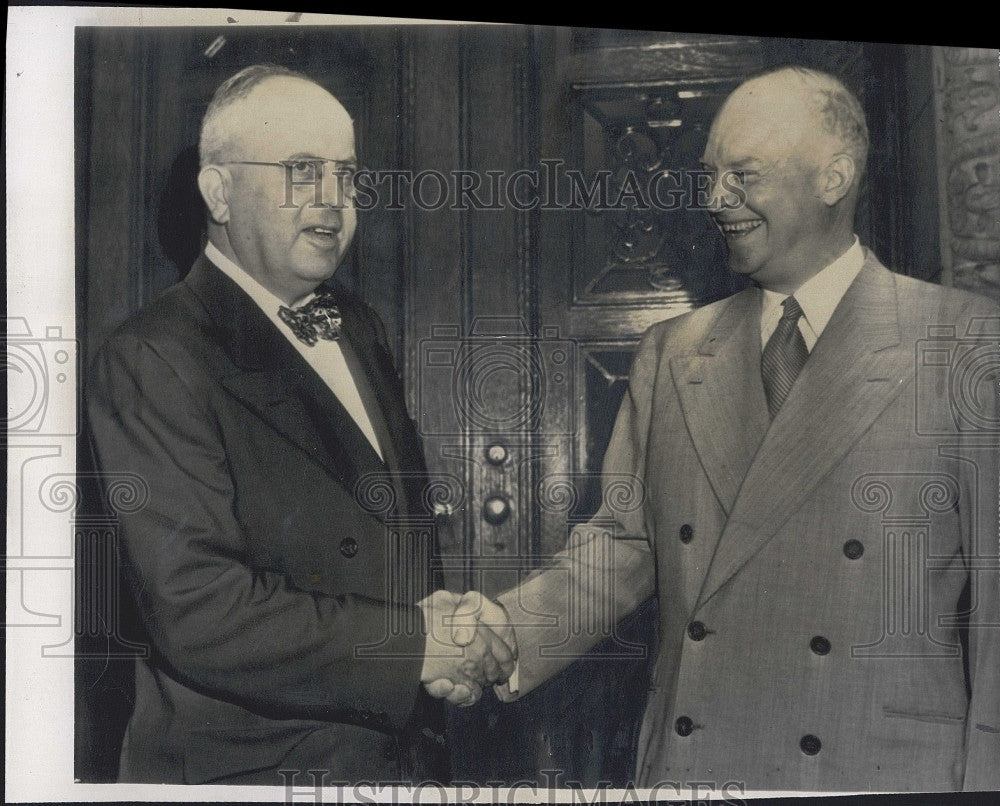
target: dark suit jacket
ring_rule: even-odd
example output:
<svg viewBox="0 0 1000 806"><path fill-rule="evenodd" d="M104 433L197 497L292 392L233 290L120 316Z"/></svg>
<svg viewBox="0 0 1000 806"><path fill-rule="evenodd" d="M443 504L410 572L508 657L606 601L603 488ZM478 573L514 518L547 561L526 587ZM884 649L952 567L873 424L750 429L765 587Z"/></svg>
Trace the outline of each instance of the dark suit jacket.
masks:
<svg viewBox="0 0 1000 806"><path fill-rule="evenodd" d="M102 471L138 473L148 487L148 502L122 520L120 553L151 645L151 657L137 664L136 701L119 764L121 781L284 783L278 769L302 770L298 785L310 784L305 769L328 770L328 780L395 780L412 775L444 777L439 758L410 764L409 738L424 731L440 740L440 709L422 693L419 682L425 639L417 601L431 590L434 541L429 514L422 508L423 458L379 321L371 311L338 286L344 349L386 455L384 465L335 396L250 298L202 254L189 275L124 324L99 351L90 380L87 406Z"/></svg>
<svg viewBox="0 0 1000 806"><path fill-rule="evenodd" d="M660 602L660 644L638 748L637 782L651 788L662 782L737 782L747 790L910 791L1000 787L1000 575L997 510L1000 404L997 394L999 310L990 300L890 273L868 252L866 263L838 306L778 415L769 420L760 371L760 290L755 288L650 328L641 342L606 458L606 504L591 525L578 528L552 568L499 598L516 622L521 694L533 688L601 636L575 627L573 612L604 616L606 629L654 592ZM629 477L641 484L632 497L612 488Z"/></svg>

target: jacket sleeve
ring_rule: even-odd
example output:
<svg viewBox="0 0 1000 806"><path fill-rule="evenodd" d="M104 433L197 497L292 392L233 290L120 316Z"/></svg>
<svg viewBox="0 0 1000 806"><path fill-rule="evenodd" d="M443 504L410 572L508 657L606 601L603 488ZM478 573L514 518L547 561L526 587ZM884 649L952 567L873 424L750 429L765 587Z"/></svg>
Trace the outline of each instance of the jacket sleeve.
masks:
<svg viewBox="0 0 1000 806"><path fill-rule="evenodd" d="M255 570L247 564L246 540L234 512L234 485L215 416L204 397L193 391L189 371L176 369L157 346L127 330L114 337L99 353L90 377L88 413L102 471L129 471L142 477L149 489L148 503L138 511L121 517L121 555L154 651L174 677L209 696L274 716L357 720L390 729L400 728L409 716L417 696L426 635L419 608L403 608L390 620L388 603L351 595L331 595L295 589L282 574ZM407 629L389 631L389 623L408 625ZM365 654L363 646L379 646L378 652Z"/></svg>
<svg viewBox="0 0 1000 806"><path fill-rule="evenodd" d="M652 392L659 352L653 330L646 333L633 362L629 386L620 408L604 460L603 473L604 503L591 521L572 530L566 547L545 566L517 587L498 596L512 622L518 647L518 664L512 687L504 685L495 688L501 700L510 702L536 688L610 634L614 626L654 593L655 565L652 546L644 522L645 513L643 476Z"/></svg>
<svg viewBox="0 0 1000 806"><path fill-rule="evenodd" d="M961 497L971 505L959 506L963 535L963 546L970 571L970 600L968 668L971 696L966 722L966 763L963 790L1000 791L1000 428L1000 365L995 344L979 354L979 359L951 368L965 375L956 379L959 383L972 381L979 398L964 401L966 411L970 403L977 407L981 429L961 432L960 439L965 481ZM978 307L977 329L983 323L992 322L986 333L1000 333L1000 308L982 305Z"/></svg>

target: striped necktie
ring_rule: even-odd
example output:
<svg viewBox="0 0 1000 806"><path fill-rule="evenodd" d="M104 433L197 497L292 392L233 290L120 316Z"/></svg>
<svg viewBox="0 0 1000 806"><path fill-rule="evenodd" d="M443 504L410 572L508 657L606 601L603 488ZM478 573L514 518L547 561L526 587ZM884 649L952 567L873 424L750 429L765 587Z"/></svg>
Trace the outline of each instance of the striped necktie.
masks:
<svg viewBox="0 0 1000 806"><path fill-rule="evenodd" d="M809 355L804 339L797 325L798 320L803 314L801 307L792 295L782 302L784 312L775 330L763 350L761 364L763 381L770 417L773 419L781 408Z"/></svg>

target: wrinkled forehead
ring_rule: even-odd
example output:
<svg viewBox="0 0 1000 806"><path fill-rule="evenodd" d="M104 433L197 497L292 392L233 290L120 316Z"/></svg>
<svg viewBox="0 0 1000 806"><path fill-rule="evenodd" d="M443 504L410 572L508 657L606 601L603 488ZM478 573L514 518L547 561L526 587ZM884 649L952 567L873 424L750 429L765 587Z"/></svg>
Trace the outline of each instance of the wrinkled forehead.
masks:
<svg viewBox="0 0 1000 806"><path fill-rule="evenodd" d="M322 87L301 79L281 76L265 80L245 98L232 104L226 111L228 128L244 159L280 160L295 156L307 155L343 159L354 156L354 139L353 122L344 107Z"/></svg>

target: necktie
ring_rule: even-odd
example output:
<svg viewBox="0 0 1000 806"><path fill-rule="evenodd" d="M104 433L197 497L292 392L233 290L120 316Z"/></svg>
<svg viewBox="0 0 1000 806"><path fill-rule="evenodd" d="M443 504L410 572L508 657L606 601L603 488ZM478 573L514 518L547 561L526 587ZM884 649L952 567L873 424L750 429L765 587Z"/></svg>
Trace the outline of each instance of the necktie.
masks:
<svg viewBox="0 0 1000 806"><path fill-rule="evenodd" d="M784 311L774 332L768 341L763 351L761 364L764 387L770 415L772 420L779 411L808 357L808 349L796 323L803 313L799 303L790 295L782 304Z"/></svg>
<svg viewBox="0 0 1000 806"><path fill-rule="evenodd" d="M334 341L340 337L341 319L340 312L334 302L333 295L328 292L322 292L304 305L294 309L283 306L279 307L278 315L289 327L299 340L310 346L314 346L319 338Z"/></svg>

